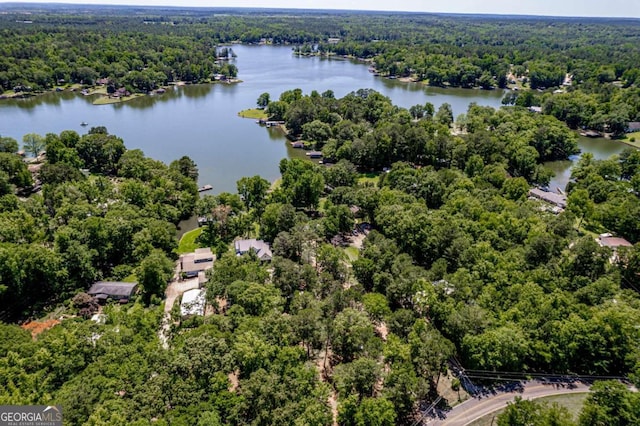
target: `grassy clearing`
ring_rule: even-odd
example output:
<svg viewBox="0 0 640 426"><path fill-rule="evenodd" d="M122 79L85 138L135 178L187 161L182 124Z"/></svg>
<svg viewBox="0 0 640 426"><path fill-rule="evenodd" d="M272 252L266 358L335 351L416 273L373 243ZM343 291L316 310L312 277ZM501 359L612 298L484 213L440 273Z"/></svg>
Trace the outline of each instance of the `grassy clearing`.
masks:
<svg viewBox="0 0 640 426"><path fill-rule="evenodd" d="M278 178L272 182L269 190L272 191L277 189L281 186L282 182L282 178Z"/></svg>
<svg viewBox="0 0 640 426"><path fill-rule="evenodd" d="M268 117L266 113L263 109L259 109L255 108L257 109L249 109L243 110L238 113L239 116L243 118L258 119L262 119L266 120Z"/></svg>
<svg viewBox="0 0 640 426"><path fill-rule="evenodd" d="M358 178L358 183L363 183L361 184L367 183L371 183L375 185L377 185L379 181L379 178L380 174L378 173L362 173Z"/></svg>
<svg viewBox="0 0 640 426"><path fill-rule="evenodd" d="M629 145L633 146L637 148L640 148L640 130L639 132L635 132L626 134L624 138L619 140L622 142Z"/></svg>
<svg viewBox="0 0 640 426"><path fill-rule="evenodd" d="M92 95L96 94L103 95L108 95L107 88L106 86L97 86L99 87L95 87L89 90L89 94Z"/></svg>
<svg viewBox="0 0 640 426"><path fill-rule="evenodd" d="M184 234L180 240L179 245L177 251L178 254L190 253L195 251L195 249L201 247L196 241L197 237L202 233L203 228L198 228Z"/></svg>
<svg viewBox="0 0 640 426"><path fill-rule="evenodd" d="M441 376L438 382L437 392L447 401L450 406L455 406L469 399L470 395L460 386L458 390L454 390L452 385L455 379L449 370L447 374Z"/></svg>
<svg viewBox="0 0 640 426"><path fill-rule="evenodd" d="M348 257L351 262L356 261L359 257L359 250L355 247L349 246L351 247L346 247L344 250Z"/></svg>
<svg viewBox="0 0 640 426"><path fill-rule="evenodd" d="M536 401L538 401L546 403L550 405L556 403L567 408L575 420L578 416L580 412L589 393L585 392L586 393L579 393L564 395L560 395L541 398Z"/></svg>
<svg viewBox="0 0 640 426"><path fill-rule="evenodd" d="M576 393L564 395L558 395L534 399L538 402L542 402L551 405L555 403L568 409L574 420L577 419L579 413L583 406L584 402L588 396L588 392L583 393ZM477 420L469 424L469 426L488 426L495 425L498 415L502 413L505 410L501 409Z"/></svg>
<svg viewBox="0 0 640 426"><path fill-rule="evenodd" d="M142 94L132 94L134 95L124 97L116 98L112 98L105 96L103 96L93 101L93 105L103 105L119 103L124 102L141 97L146 95Z"/></svg>

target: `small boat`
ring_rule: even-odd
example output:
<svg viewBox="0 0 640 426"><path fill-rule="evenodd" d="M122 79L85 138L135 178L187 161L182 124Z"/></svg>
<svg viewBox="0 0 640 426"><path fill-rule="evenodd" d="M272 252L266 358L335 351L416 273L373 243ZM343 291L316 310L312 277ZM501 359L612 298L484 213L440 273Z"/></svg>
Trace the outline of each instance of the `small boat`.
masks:
<svg viewBox="0 0 640 426"><path fill-rule="evenodd" d="M81 123L81 127L82 125L83 127L88 125L88 123L84 121Z"/></svg>
<svg viewBox="0 0 640 426"><path fill-rule="evenodd" d="M203 192L208 191L213 189L213 186L209 184L207 184L199 188L198 189L199 192Z"/></svg>

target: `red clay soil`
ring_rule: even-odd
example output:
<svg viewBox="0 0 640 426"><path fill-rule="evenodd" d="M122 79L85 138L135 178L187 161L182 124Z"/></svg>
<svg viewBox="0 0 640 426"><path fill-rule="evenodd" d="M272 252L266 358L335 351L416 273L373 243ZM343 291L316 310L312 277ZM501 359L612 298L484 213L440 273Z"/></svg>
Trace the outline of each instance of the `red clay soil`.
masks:
<svg viewBox="0 0 640 426"><path fill-rule="evenodd" d="M21 326L22 329L29 331L34 339L40 334L45 331L51 328L60 323L60 321L55 319L49 319L51 320L39 321L32 321Z"/></svg>

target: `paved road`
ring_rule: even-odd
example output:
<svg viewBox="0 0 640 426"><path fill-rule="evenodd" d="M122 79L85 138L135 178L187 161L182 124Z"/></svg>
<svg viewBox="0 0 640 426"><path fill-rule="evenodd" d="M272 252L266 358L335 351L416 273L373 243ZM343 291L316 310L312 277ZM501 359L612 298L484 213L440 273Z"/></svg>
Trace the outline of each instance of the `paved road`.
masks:
<svg viewBox="0 0 640 426"><path fill-rule="evenodd" d="M503 408L517 396L521 396L524 399L533 399L562 394L589 392L590 386L580 383L573 383L571 387L563 386L557 387L551 384L544 384L535 381L523 382L524 391L516 391L501 393L480 398L476 397L458 405L448 412L445 419L433 419L424 423L429 426L464 426L480 418Z"/></svg>

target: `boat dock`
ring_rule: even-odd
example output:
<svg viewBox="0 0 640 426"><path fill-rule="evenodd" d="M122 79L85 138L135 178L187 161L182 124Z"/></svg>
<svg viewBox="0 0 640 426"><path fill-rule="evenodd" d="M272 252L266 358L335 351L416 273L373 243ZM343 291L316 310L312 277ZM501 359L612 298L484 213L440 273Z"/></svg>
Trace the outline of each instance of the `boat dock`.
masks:
<svg viewBox="0 0 640 426"><path fill-rule="evenodd" d="M264 125L267 127L274 127L282 125L286 124L285 123L284 121L273 121L261 119L256 121L259 125Z"/></svg>

